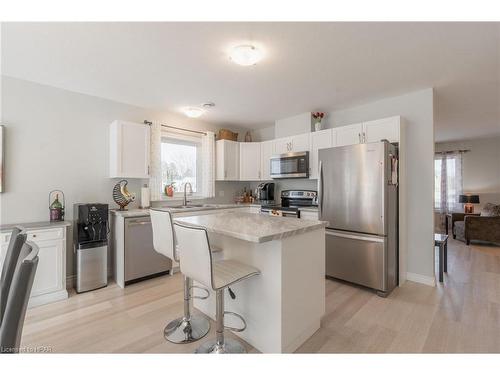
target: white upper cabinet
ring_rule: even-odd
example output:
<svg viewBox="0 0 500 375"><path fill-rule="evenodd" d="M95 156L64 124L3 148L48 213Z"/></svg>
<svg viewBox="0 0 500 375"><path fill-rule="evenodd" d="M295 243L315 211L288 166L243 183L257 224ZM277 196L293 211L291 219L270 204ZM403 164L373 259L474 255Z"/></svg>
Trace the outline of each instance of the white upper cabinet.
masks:
<svg viewBox="0 0 500 375"><path fill-rule="evenodd" d="M239 162L240 158L239 151L240 145L237 141L221 140L217 140L216 143L216 180L230 180L234 181L240 179L239 166Z"/></svg>
<svg viewBox="0 0 500 375"><path fill-rule="evenodd" d="M355 124L335 128L336 132L335 133L335 146L343 146L356 144L363 143L362 137L363 131L363 123Z"/></svg>
<svg viewBox="0 0 500 375"><path fill-rule="evenodd" d="M291 137L285 137L287 138L282 138L276 139L272 141L273 145L273 155L277 155L286 153L291 152L292 143L291 142Z"/></svg>
<svg viewBox="0 0 500 375"><path fill-rule="evenodd" d="M400 141L400 116L395 116L393 117L345 126L335 128L336 133L335 140L335 146L342 146L362 143L377 142L385 139L392 143Z"/></svg>
<svg viewBox="0 0 500 375"><path fill-rule="evenodd" d="M309 139L310 133L303 134L292 136L284 138L275 139L273 142L273 154L277 155L287 153L294 152L309 151L310 147L309 143Z"/></svg>
<svg viewBox="0 0 500 375"><path fill-rule="evenodd" d="M261 180L261 144L258 142L250 142L244 143L245 142L239 144L240 150L240 180L246 181L257 180Z"/></svg>
<svg viewBox="0 0 500 375"><path fill-rule="evenodd" d="M395 142L399 142L400 136L400 118L398 115L393 117L371 121L363 123L364 137L365 142L378 142L385 139L392 143Z"/></svg>
<svg viewBox="0 0 500 375"><path fill-rule="evenodd" d="M149 178L150 154L150 127L145 124L140 124L122 121L114 121L110 126L110 163L109 176L112 178Z"/></svg>
<svg viewBox="0 0 500 375"><path fill-rule="evenodd" d="M334 129L327 129L316 132L310 133L310 157L309 161L310 173L310 179L318 179L318 152L320 149L329 148L334 146Z"/></svg>
<svg viewBox="0 0 500 375"><path fill-rule="evenodd" d="M265 142L261 142L261 179L264 180L271 180L270 171L270 160L273 155L273 141L263 141Z"/></svg>
<svg viewBox="0 0 500 375"><path fill-rule="evenodd" d="M310 133L306 133L304 134L296 135L291 137L292 148L291 152L296 152L309 151L310 149Z"/></svg>

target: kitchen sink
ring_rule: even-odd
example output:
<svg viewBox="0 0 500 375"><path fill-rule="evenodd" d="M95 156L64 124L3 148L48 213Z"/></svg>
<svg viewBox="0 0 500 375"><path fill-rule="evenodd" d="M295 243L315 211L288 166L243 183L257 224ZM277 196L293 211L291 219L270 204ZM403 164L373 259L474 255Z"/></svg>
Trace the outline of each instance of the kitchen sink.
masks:
<svg viewBox="0 0 500 375"><path fill-rule="evenodd" d="M207 207L206 205L200 204L190 204L186 205L181 205L169 206L170 208L181 209L194 208L198 208Z"/></svg>

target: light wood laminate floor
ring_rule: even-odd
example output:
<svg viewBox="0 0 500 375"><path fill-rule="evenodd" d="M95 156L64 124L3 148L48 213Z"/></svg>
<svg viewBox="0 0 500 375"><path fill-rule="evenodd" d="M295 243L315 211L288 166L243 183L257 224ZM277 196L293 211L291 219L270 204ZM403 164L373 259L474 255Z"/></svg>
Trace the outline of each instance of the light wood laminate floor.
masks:
<svg viewBox="0 0 500 375"><path fill-rule="evenodd" d="M454 352L500 352L500 247L481 245L468 246L450 238L448 272L443 283L434 288L409 281L396 290L386 299L378 297L371 291L333 280L326 280L326 314L322 321L322 327L297 351L304 353L333 353L424 352L431 353ZM213 323L210 332L202 341L187 345L174 345L165 341L161 332L166 323L182 314L182 278L177 274L134 284L123 290L113 284L103 289L79 295L72 294L68 300L34 308L28 311L22 341L24 347L49 346L53 352L86 353L144 352L163 353L191 352L204 341L215 336ZM250 353L256 351L246 345Z"/></svg>

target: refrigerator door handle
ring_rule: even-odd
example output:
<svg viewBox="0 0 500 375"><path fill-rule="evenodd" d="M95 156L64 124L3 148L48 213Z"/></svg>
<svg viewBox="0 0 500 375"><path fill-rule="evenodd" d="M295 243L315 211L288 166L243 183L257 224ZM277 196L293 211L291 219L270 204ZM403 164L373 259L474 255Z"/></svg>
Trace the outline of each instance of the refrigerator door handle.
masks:
<svg viewBox="0 0 500 375"><path fill-rule="evenodd" d="M377 242L382 243L386 240L385 239L384 237L379 237L364 235L350 234L346 233L342 233L335 231L328 231L328 230L325 232L327 236L328 235L345 238L359 240L373 242Z"/></svg>
<svg viewBox="0 0 500 375"><path fill-rule="evenodd" d="M322 162L320 159L319 163L318 172L318 214L319 214L318 218L321 219L322 215L323 194L323 175Z"/></svg>

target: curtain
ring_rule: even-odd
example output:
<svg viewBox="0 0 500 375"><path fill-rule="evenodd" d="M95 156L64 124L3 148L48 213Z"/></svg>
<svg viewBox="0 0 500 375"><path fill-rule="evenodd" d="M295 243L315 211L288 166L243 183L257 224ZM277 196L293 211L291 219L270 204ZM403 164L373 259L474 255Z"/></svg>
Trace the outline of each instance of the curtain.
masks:
<svg viewBox="0 0 500 375"><path fill-rule="evenodd" d="M463 194L463 186L462 153L458 152L449 152L445 153L438 153L435 157L435 172L436 176L435 197L435 207L441 215L441 221L444 223L445 214L456 211L461 211L461 205L458 203L459 195Z"/></svg>
<svg viewBox="0 0 500 375"><path fill-rule="evenodd" d="M162 185L161 157L161 140L162 130L161 123L157 121L153 121L151 126L150 141L150 177L149 181L150 193L150 197L151 201L158 201L161 199Z"/></svg>
<svg viewBox="0 0 500 375"><path fill-rule="evenodd" d="M202 162L202 177L201 181L202 187L202 194L204 197L211 198L215 197L215 135L212 131L207 131L205 135L202 136L202 146L201 150Z"/></svg>

